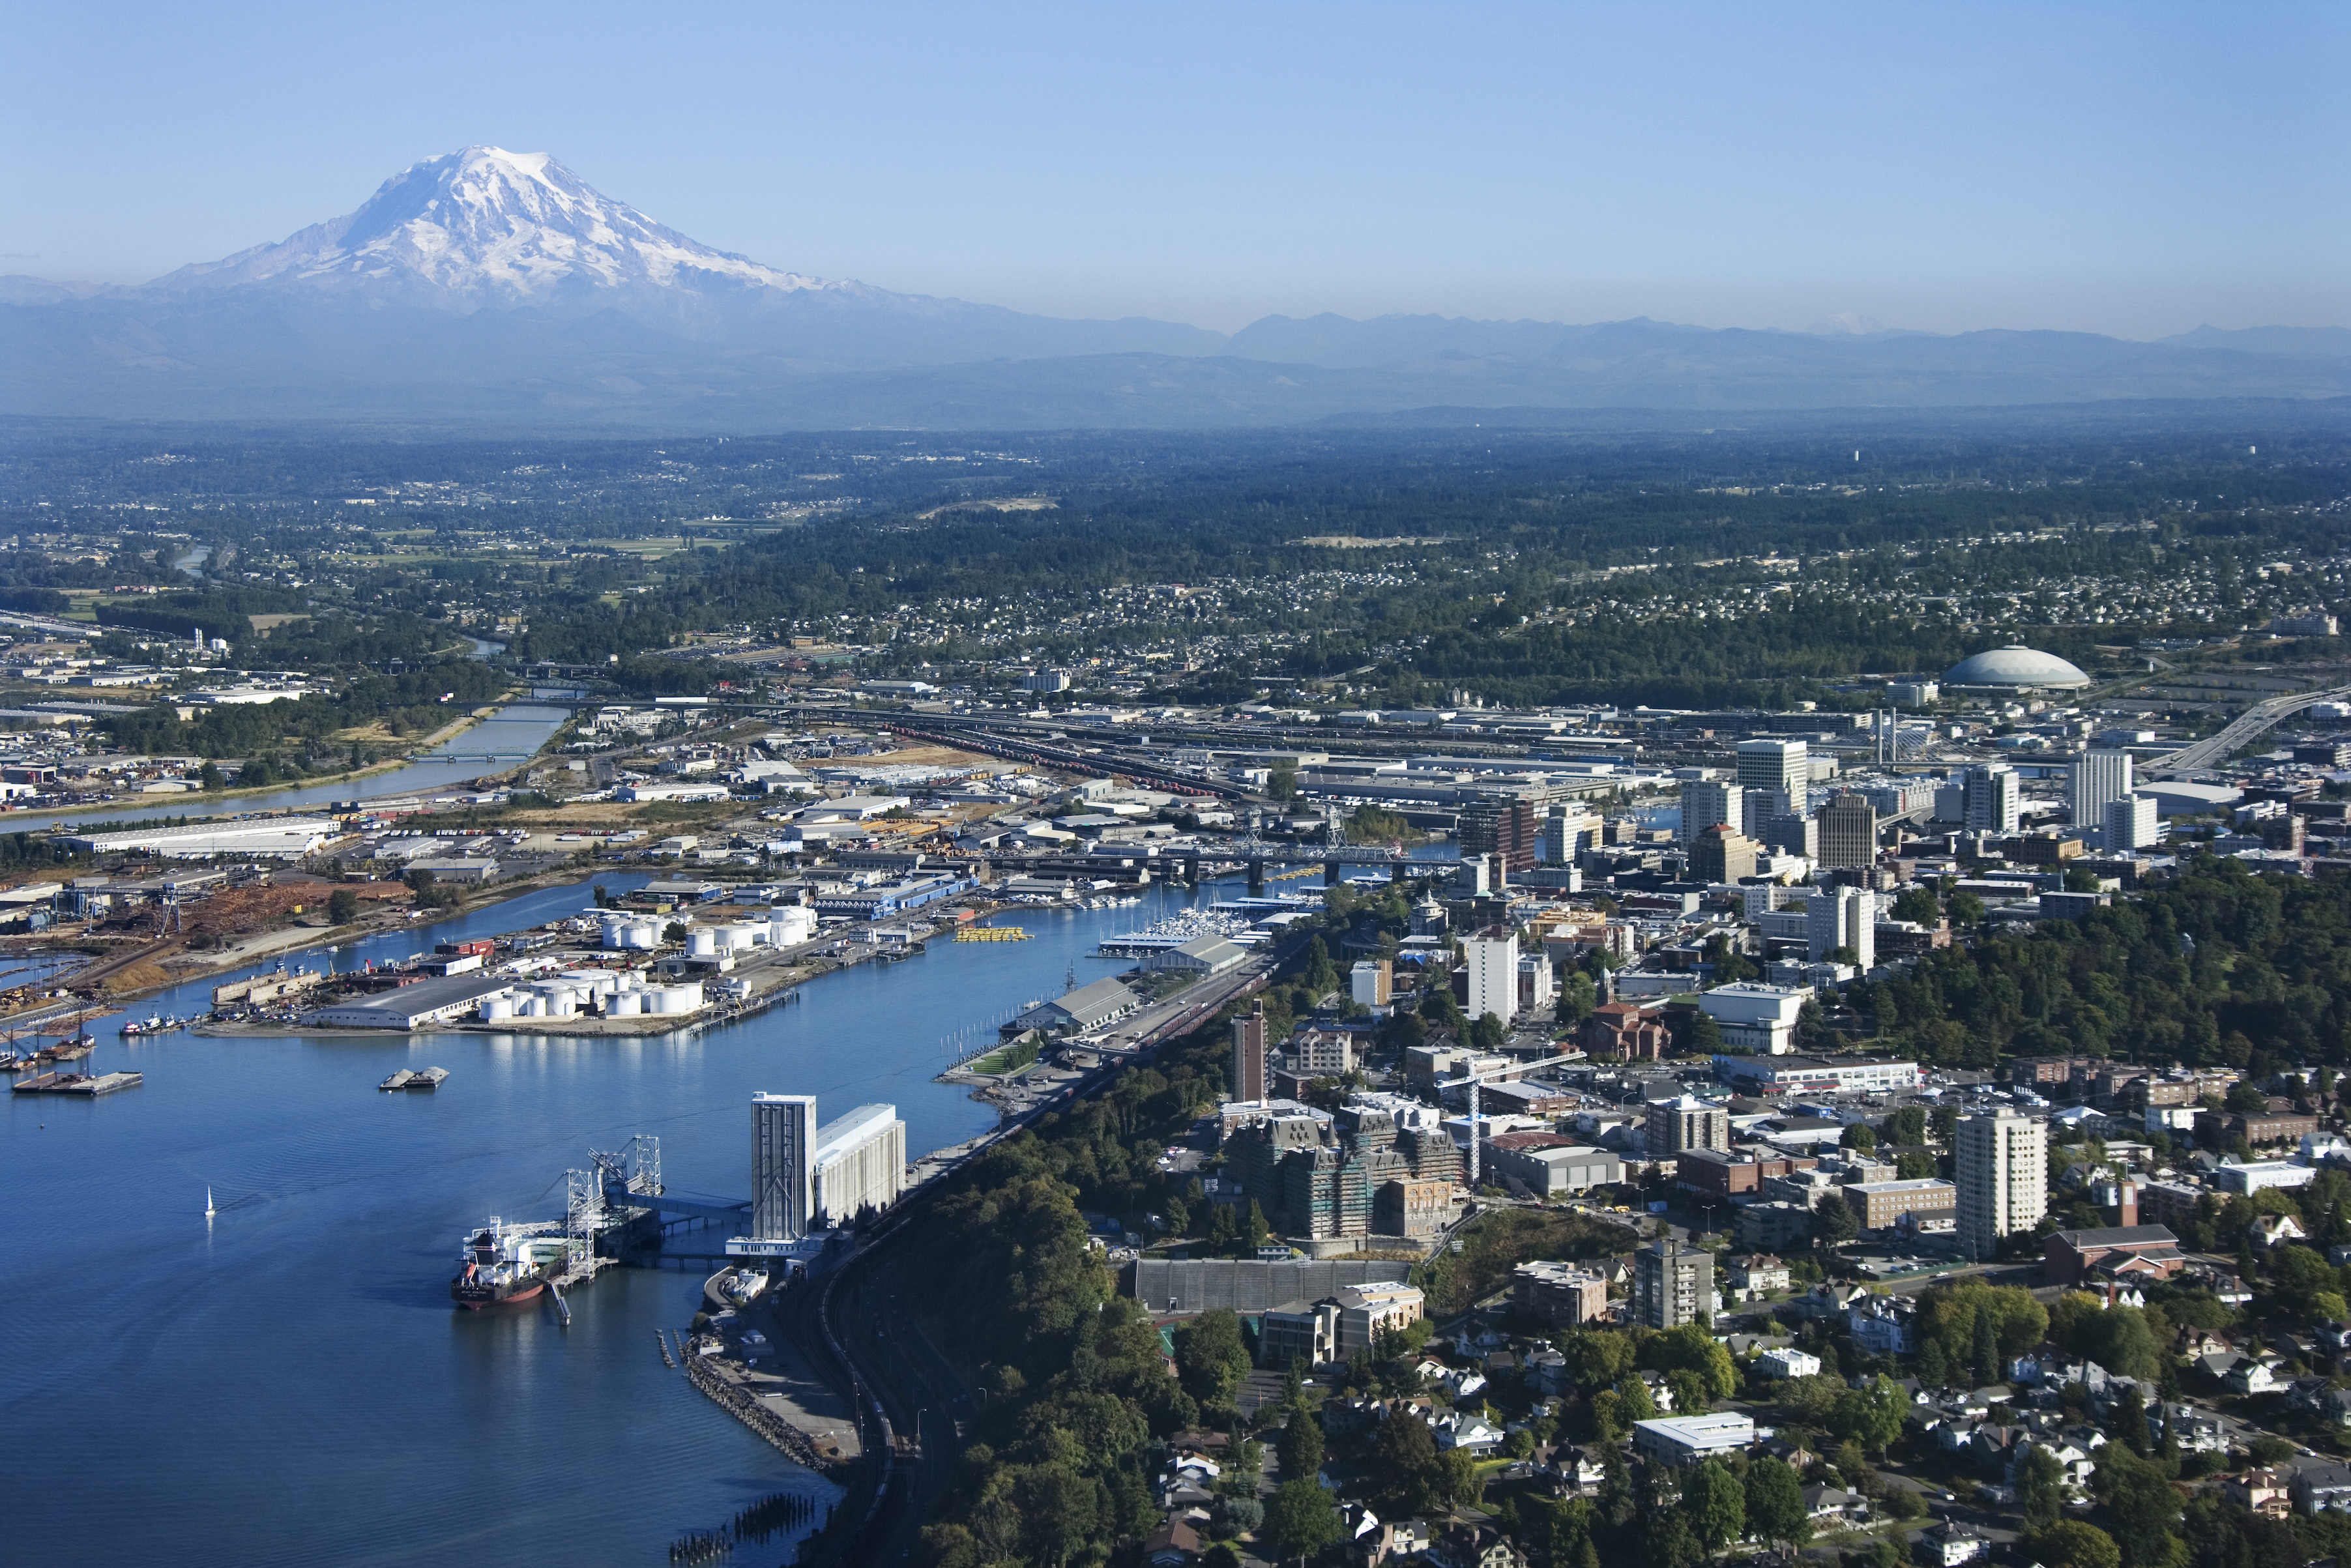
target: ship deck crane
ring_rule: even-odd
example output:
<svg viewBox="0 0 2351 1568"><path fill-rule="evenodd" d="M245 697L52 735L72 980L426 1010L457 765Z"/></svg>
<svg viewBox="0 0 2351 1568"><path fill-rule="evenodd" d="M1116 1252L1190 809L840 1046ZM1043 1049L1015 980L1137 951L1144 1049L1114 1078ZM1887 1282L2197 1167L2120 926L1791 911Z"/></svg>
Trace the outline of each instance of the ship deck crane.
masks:
<svg viewBox="0 0 2351 1568"><path fill-rule="evenodd" d="M1479 1087L1484 1081L1506 1079L1541 1068L1583 1059L1582 1052L1552 1055L1531 1061L1513 1061L1509 1064L1436 1084L1439 1091L1464 1086L1468 1089L1469 1144L1468 1168L1468 1185L1474 1194L1480 1172L1479 1122Z"/></svg>

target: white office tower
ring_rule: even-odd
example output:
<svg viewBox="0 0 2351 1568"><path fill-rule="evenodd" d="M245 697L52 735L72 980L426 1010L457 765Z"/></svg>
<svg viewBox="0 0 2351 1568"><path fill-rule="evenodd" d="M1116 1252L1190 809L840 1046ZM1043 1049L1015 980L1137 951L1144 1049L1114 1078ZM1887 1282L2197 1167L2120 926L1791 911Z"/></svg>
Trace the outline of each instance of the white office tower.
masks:
<svg viewBox="0 0 2351 1568"><path fill-rule="evenodd" d="M2110 852L2129 852L2151 847L2158 842L2160 831L2159 804L2154 797L2132 793L2107 804L2104 819L2103 847Z"/></svg>
<svg viewBox="0 0 2351 1568"><path fill-rule="evenodd" d="M1857 967L1865 972L1874 966L1874 935L1877 900L1869 893L1855 887L1832 887L1813 893L1807 901L1807 932L1810 958L1816 962L1823 960L1830 952L1841 947L1853 950Z"/></svg>
<svg viewBox="0 0 2351 1568"><path fill-rule="evenodd" d="M2133 788L2133 757L2126 751L2086 750L2073 762L2069 770L2069 800L2072 825L2086 834L2103 831L2108 807L2130 795Z"/></svg>
<svg viewBox="0 0 2351 1568"><path fill-rule="evenodd" d="M1468 981L1467 1018L1472 1022L1489 1012L1507 1025L1518 1010L1519 966L1520 951L1515 935L1504 926L1494 926L1485 932L1461 939Z"/></svg>
<svg viewBox="0 0 2351 1568"><path fill-rule="evenodd" d="M758 1093L753 1096L753 1191L750 1240L770 1242L797 1240L810 1229L813 1196L816 1102L814 1096Z"/></svg>
<svg viewBox="0 0 2351 1568"><path fill-rule="evenodd" d="M1735 781L1742 792L1740 829L1747 836L1761 840L1763 822L1770 817L1802 811L1807 804L1812 774L1808 744L1801 740L1787 741L1768 739L1745 740L1737 745Z"/></svg>
<svg viewBox="0 0 2351 1568"><path fill-rule="evenodd" d="M1538 857L1544 864L1573 865L1582 850L1598 846L1602 821L1580 805L1558 809L1538 824Z"/></svg>
<svg viewBox="0 0 2351 1568"><path fill-rule="evenodd" d="M860 1105L817 1130L812 1157L814 1221L819 1225L837 1227L892 1206L901 1191L905 1166L905 1129L893 1104Z"/></svg>
<svg viewBox="0 0 2351 1568"><path fill-rule="evenodd" d="M2003 1237L2034 1229L2047 1209L2047 1124L2004 1108L1962 1118L1957 1132L1957 1204L1958 1237L1963 1255L1976 1260L1994 1256Z"/></svg>
<svg viewBox="0 0 2351 1568"><path fill-rule="evenodd" d="M1693 843L1707 827L1724 823L1745 831L1742 812L1742 790L1740 785L1709 781L1687 781L1680 787L1680 841L1686 844Z"/></svg>
<svg viewBox="0 0 2351 1568"><path fill-rule="evenodd" d="M2003 764L1991 764L1973 769L1965 783L1964 826L1972 831L2015 833L2021 825L2021 782L2015 771Z"/></svg>

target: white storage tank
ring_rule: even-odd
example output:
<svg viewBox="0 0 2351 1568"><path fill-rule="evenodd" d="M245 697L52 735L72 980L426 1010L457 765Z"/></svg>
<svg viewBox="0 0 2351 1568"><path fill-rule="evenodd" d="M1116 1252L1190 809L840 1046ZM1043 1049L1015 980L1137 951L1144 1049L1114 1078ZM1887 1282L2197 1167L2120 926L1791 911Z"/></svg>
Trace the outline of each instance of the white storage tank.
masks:
<svg viewBox="0 0 2351 1568"><path fill-rule="evenodd" d="M608 1012L611 1016L622 1017L638 1016L642 1010L643 996L634 990L622 990L613 997L608 1006Z"/></svg>
<svg viewBox="0 0 2351 1568"><path fill-rule="evenodd" d="M806 905L780 906L771 910L768 921L770 944L777 946L792 946L813 939L817 924L816 913Z"/></svg>
<svg viewBox="0 0 2351 1568"><path fill-rule="evenodd" d="M663 987L648 996L653 1010L664 1015L684 1014L696 1010L703 1006L703 987L698 982Z"/></svg>
<svg viewBox="0 0 2351 1568"><path fill-rule="evenodd" d="M706 927L694 929L689 932L688 942L689 955L695 956L714 956L717 955L719 933L717 928Z"/></svg>
<svg viewBox="0 0 2351 1568"><path fill-rule="evenodd" d="M478 1008L478 1017L486 1022L509 1019L515 1016L515 1002L510 996L494 996L482 998Z"/></svg>
<svg viewBox="0 0 2351 1568"><path fill-rule="evenodd" d="M655 923L640 921L631 923L622 928L621 946L623 949L649 950L658 946L660 928Z"/></svg>
<svg viewBox="0 0 2351 1568"><path fill-rule="evenodd" d="M625 916L616 914L607 913L601 917L602 948L618 950L624 946L624 934L631 923Z"/></svg>

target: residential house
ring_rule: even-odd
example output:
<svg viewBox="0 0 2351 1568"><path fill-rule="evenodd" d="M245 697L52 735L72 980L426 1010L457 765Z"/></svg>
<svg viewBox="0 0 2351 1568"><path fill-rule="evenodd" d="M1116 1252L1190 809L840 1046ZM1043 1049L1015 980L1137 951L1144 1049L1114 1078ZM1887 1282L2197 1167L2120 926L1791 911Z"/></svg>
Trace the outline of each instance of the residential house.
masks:
<svg viewBox="0 0 2351 1568"><path fill-rule="evenodd" d="M1823 1364L1820 1358L1790 1345L1772 1349L1759 1357L1755 1364L1763 1375L1777 1378L1788 1378L1816 1375L1822 1372Z"/></svg>
<svg viewBox="0 0 2351 1568"><path fill-rule="evenodd" d="M2149 1406L2150 1438L2159 1438L2158 1418L2168 1424L2174 1441L2181 1453L2224 1453L2230 1445L2224 1424L2219 1416L2181 1401L2168 1406L2158 1404Z"/></svg>
<svg viewBox="0 0 2351 1568"><path fill-rule="evenodd" d="M2351 1466L2329 1461L2319 1461L2300 1466L2290 1483L2290 1494L2296 1511L2311 1516L2324 1511L2351 1512Z"/></svg>
<svg viewBox="0 0 2351 1568"><path fill-rule="evenodd" d="M1199 1560L1200 1542L1197 1531L1182 1520L1170 1518L1147 1538L1143 1547L1144 1562L1152 1568L1180 1568Z"/></svg>
<svg viewBox="0 0 2351 1568"><path fill-rule="evenodd" d="M1847 1311L1847 1324L1856 1347L1875 1354L1909 1354L1915 1348L1913 1323L1916 1304L1909 1298L1870 1296L1854 1303Z"/></svg>
<svg viewBox="0 0 2351 1568"><path fill-rule="evenodd" d="M2223 1381L2233 1392L2249 1395L2271 1392L2280 1386L2273 1365L2269 1361L2241 1357L2224 1375Z"/></svg>
<svg viewBox="0 0 2351 1568"><path fill-rule="evenodd" d="M1959 1568L1962 1564L1988 1555L1991 1546L1989 1540L1968 1526L1949 1521L1925 1533L1922 1542L1928 1562L1942 1568Z"/></svg>
<svg viewBox="0 0 2351 1568"><path fill-rule="evenodd" d="M1500 1447L1506 1436L1501 1430L1476 1415L1462 1414L1446 1416L1435 1423L1432 1434L1439 1450L1464 1449L1478 1458L1488 1458Z"/></svg>
<svg viewBox="0 0 2351 1568"><path fill-rule="evenodd" d="M1802 1489L1802 1495L1808 1516L1818 1523L1865 1523L1868 1518L1868 1503L1862 1496L1834 1487L1816 1485Z"/></svg>
<svg viewBox="0 0 2351 1568"><path fill-rule="evenodd" d="M2238 1506L2266 1518L2282 1519L2288 1517L2292 1508L2292 1485L2290 1477L2275 1469L2252 1469L2240 1475L2227 1478L2223 1485L2224 1495Z"/></svg>
<svg viewBox="0 0 2351 1568"><path fill-rule="evenodd" d="M2253 1244L2265 1249L2273 1248L2283 1243L2306 1240L2306 1233L2294 1216L2283 1214L2263 1214L2256 1217L2249 1231L2248 1239Z"/></svg>
<svg viewBox="0 0 2351 1568"><path fill-rule="evenodd" d="M1461 1523L1445 1526L1426 1551L1426 1561L1437 1568L1524 1568L1524 1560L1508 1538L1488 1525Z"/></svg>
<svg viewBox="0 0 2351 1568"><path fill-rule="evenodd" d="M1734 1259L1727 1271L1728 1281L1734 1300L1742 1301L1759 1300L1773 1291L1785 1291L1792 1287L1791 1272L1785 1261L1769 1253L1756 1253Z"/></svg>
<svg viewBox="0 0 2351 1568"><path fill-rule="evenodd" d="M1381 1564L1422 1559L1434 1542L1431 1528L1426 1521L1415 1520L1391 1523L1383 1521L1365 1527L1356 1519L1350 1524L1349 1562L1356 1568L1380 1568ZM1358 1505L1351 1504L1343 1509L1343 1521L1349 1521ZM1364 1517L1369 1517L1369 1510L1364 1510Z"/></svg>

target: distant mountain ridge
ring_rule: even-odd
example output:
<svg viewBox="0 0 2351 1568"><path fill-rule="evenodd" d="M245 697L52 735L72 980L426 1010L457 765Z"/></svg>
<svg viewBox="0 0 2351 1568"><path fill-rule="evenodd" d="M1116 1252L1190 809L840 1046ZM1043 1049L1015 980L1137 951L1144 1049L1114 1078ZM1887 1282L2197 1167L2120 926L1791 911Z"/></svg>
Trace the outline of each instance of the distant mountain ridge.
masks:
<svg viewBox="0 0 2351 1568"><path fill-rule="evenodd" d="M1806 333L1707 329L1640 319L1582 325L1416 316L1264 318L1232 336L1154 319L1071 320L805 276L705 246L593 189L551 156L477 145L421 162L392 177L353 213L132 288L0 277L0 412L150 418L474 420L745 430L882 424L1028 427L1252 424L1394 413L1428 407L1726 409L1977 406L2154 398L2335 398L2351 395L2351 329L2200 328L2155 344L2066 332L1914 333L1845 315Z"/></svg>

